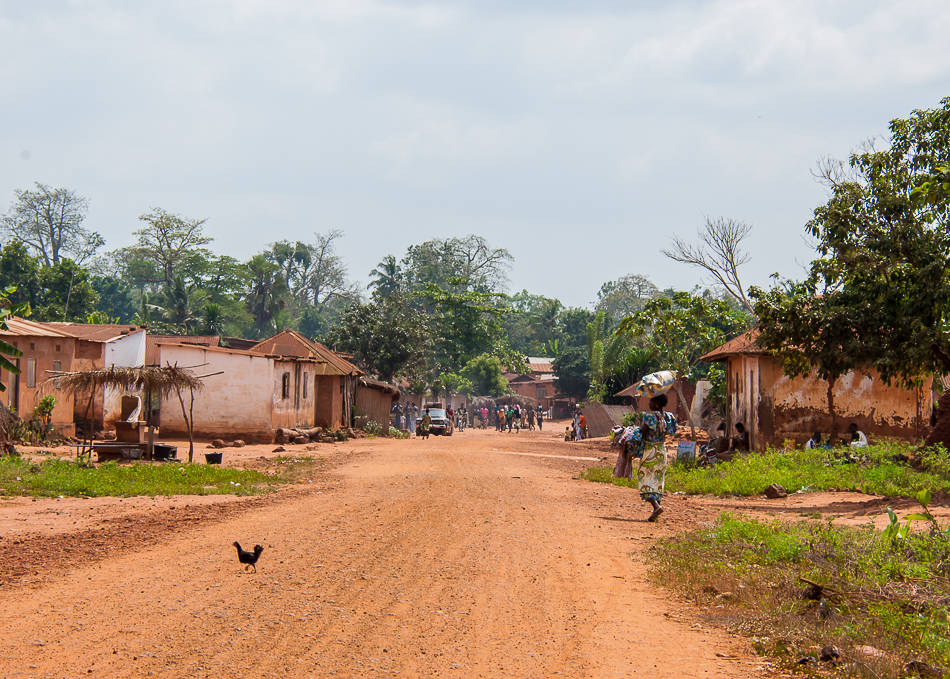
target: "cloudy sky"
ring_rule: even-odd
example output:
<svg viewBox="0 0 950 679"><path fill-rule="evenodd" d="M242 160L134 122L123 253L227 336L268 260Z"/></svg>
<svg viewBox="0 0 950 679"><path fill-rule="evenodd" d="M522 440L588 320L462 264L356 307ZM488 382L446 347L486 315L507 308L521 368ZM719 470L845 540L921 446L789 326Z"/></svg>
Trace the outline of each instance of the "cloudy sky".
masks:
<svg viewBox="0 0 950 679"><path fill-rule="evenodd" d="M510 286L559 297L569 304L590 304L602 282L630 273L643 273L662 286L691 287L700 274L659 254L673 234L692 236L708 214L751 222L749 282L765 282L772 271L795 276L810 257L801 228L825 193L810 174L822 156L844 157L865 139L886 135L887 121L950 96L950 4L943 0L819 0L516 1L251 0L164 0L159 2L0 0L0 212L33 181L74 188L91 200L88 225L104 234L110 248L129 244L137 216L153 205L190 217L203 217L219 251L244 259L276 239L309 239L314 232L337 228L346 232L340 249L357 281L381 258L429 237L478 233L515 254Z"/></svg>

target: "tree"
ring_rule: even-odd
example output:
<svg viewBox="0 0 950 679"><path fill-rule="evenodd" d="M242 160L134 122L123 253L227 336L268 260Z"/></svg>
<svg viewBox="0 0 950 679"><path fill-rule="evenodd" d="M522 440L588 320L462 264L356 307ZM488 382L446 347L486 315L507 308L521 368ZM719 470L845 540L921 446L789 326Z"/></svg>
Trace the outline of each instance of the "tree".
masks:
<svg viewBox="0 0 950 679"><path fill-rule="evenodd" d="M469 290L483 292L497 292L505 288L507 273L512 257L508 251L502 248L492 248L483 237L472 234L462 238L434 239L418 244L410 245L401 263L404 283L409 291L420 292L431 286L454 292Z"/></svg>
<svg viewBox="0 0 950 679"><path fill-rule="evenodd" d="M280 268L263 255L255 255L246 264L249 277L250 288L245 299L247 310L252 317L253 333L258 337L265 336L277 330L287 299L287 294Z"/></svg>
<svg viewBox="0 0 950 679"><path fill-rule="evenodd" d="M137 300L127 282L117 277L109 275L96 275L91 278L91 285L98 297L97 309L103 312L111 318L118 318L120 323L129 323L137 310Z"/></svg>
<svg viewBox="0 0 950 679"><path fill-rule="evenodd" d="M213 255L205 246L213 239L204 235L203 229L206 219L187 219L159 208L154 208L149 212L138 217L146 225L135 232L137 239L135 245L117 250L115 256L125 267L127 279L141 283L162 284L169 287L173 286L176 278L181 277L186 280L193 276L194 272L203 270L206 263Z"/></svg>
<svg viewBox="0 0 950 679"><path fill-rule="evenodd" d="M86 229L83 225L88 208L87 200L70 189L50 187L36 182L34 190L15 190L16 198L9 211L2 219L3 227L7 234L26 245L41 258L47 267L59 264L62 259L67 257L82 265L105 243L100 234Z"/></svg>
<svg viewBox="0 0 950 679"><path fill-rule="evenodd" d="M509 385L503 374L504 368L502 361L498 357L487 354L482 354L473 358L467 363L462 371L462 376L470 381L474 393L479 395L500 396L509 392Z"/></svg>
<svg viewBox="0 0 950 679"><path fill-rule="evenodd" d="M510 312L503 315L502 322L508 338L508 342L512 349L527 355L546 355L554 345L549 344L557 339L557 320L563 306L559 300L529 293L526 289L506 298Z"/></svg>
<svg viewBox="0 0 950 679"><path fill-rule="evenodd" d="M641 309L646 302L659 294L658 288L645 276L638 274L631 274L603 284L598 292L595 307L596 311L605 313L610 320L610 325L615 325L619 320L635 313Z"/></svg>
<svg viewBox="0 0 950 679"><path fill-rule="evenodd" d="M385 299L377 299L365 304L357 303L348 306L337 323L329 332L326 342L334 349L352 353L356 362L370 373L375 374L382 380L391 381L397 376L407 376L420 373L431 348L431 341L427 317L421 310L407 306L405 298L397 293Z"/></svg>
<svg viewBox="0 0 950 679"><path fill-rule="evenodd" d="M579 308L568 308L559 313L557 319L557 336L562 346L562 350L571 347L584 347L586 353L587 341L587 326L595 318L595 313L587 309Z"/></svg>
<svg viewBox="0 0 950 679"><path fill-rule="evenodd" d="M385 298L397 292L401 289L402 279L402 272L399 264L393 255L386 255L370 273L371 282L366 287L372 289L376 295Z"/></svg>
<svg viewBox="0 0 950 679"><path fill-rule="evenodd" d="M800 282L785 281L782 285L774 287L766 292L754 287L749 292L755 302L755 310L759 320L756 344L772 351L782 361L785 374L791 376L807 376L814 370L827 384L826 398L833 432L835 428L834 385L839 377L855 367L862 350L862 338L853 331L849 318L853 312L845 302L844 296L834 293L818 295L812 281Z"/></svg>
<svg viewBox="0 0 950 679"><path fill-rule="evenodd" d="M641 311L623 320L616 332L640 340L652 351L661 369L674 370L683 378L694 382L705 374L704 366L699 360L700 356L716 347L748 326L749 318L731 307L727 302L681 292L669 297L660 297L648 302ZM681 403L685 403L680 383L676 382L675 387ZM694 423L690 420L691 434L695 437Z"/></svg>
<svg viewBox="0 0 950 679"><path fill-rule="evenodd" d="M563 350L556 358L554 362L554 370L557 382L557 387L560 392L578 399L582 398L587 394L590 384L590 360L586 348L582 346L572 346Z"/></svg>
<svg viewBox="0 0 950 679"><path fill-rule="evenodd" d="M8 301L14 305L25 303L33 307L37 306L42 292L39 281L39 273L40 269L38 261L28 253L27 247L19 241L13 240L5 245L0 252L0 290L11 290L8 294Z"/></svg>
<svg viewBox="0 0 950 679"><path fill-rule="evenodd" d="M751 231L751 225L731 219L721 218L713 219L707 217L704 228L699 231L700 244L696 245L688 243L678 236L674 236L672 248L662 251L666 256L676 261L697 266L711 274L727 293L731 296L748 312L752 313L753 307L747 296L738 271L741 266L749 261L749 255L743 248L742 244Z"/></svg>
<svg viewBox="0 0 950 679"><path fill-rule="evenodd" d="M39 321L70 321L83 322L88 315L95 310L98 302L98 296L91 285L89 272L85 269L69 259L61 259L59 263L49 267L40 268L38 281L41 292L33 316Z"/></svg>
<svg viewBox="0 0 950 679"><path fill-rule="evenodd" d="M797 348L774 333L762 339L772 348L794 358L796 352L830 378L848 368L875 369L885 382L916 384L926 375L950 373L950 192L944 191L943 181L950 156L950 96L934 109L913 111L908 118L891 120L889 148L878 150L872 147L851 155L848 163L825 163L821 173L831 192L827 202L817 208L805 231L817 241L817 255L804 282L797 284L784 283L781 290L755 291L756 307L769 317L768 330L778 330L803 317L818 338Z"/></svg>

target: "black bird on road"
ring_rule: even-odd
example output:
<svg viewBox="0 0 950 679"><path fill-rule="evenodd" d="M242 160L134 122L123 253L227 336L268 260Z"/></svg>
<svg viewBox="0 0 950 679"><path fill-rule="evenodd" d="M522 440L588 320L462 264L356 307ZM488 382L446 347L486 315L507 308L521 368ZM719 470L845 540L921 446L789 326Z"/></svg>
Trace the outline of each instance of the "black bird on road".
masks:
<svg viewBox="0 0 950 679"><path fill-rule="evenodd" d="M245 572L251 566L256 573L256 563L264 548L260 544L255 545L252 552L244 551L238 541L236 541L232 544L237 548L238 559L240 563L245 565Z"/></svg>

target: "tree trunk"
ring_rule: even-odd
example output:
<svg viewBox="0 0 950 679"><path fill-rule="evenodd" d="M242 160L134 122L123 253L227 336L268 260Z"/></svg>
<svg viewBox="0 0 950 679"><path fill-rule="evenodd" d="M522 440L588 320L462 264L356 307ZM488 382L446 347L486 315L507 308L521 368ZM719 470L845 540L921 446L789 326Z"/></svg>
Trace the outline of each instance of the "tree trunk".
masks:
<svg viewBox="0 0 950 679"><path fill-rule="evenodd" d="M685 398L682 392L681 385L677 379L674 383L674 387L677 393L678 399L678 404L683 406L687 414L687 420L690 427L691 438L694 442L696 438L695 426L692 419L689 407L685 404Z"/></svg>

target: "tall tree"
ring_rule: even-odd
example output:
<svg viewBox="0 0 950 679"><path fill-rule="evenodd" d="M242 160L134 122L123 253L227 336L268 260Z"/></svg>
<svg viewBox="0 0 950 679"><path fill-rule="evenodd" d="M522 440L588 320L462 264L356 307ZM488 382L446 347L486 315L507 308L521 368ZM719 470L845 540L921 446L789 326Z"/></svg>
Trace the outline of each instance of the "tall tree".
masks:
<svg viewBox="0 0 950 679"><path fill-rule="evenodd" d="M692 244L677 236L673 237L673 247L663 251L666 256L676 261L696 266L711 274L718 284L748 312L753 313L752 304L748 298L739 273L739 268L749 261L750 256L744 248L743 243L751 231L751 225L733 219L721 218L712 219L707 217L704 228L699 231L699 244Z"/></svg>
<svg viewBox="0 0 950 679"><path fill-rule="evenodd" d="M336 325L330 331L326 341L332 348L352 353L356 362L369 372L377 375L388 382L398 376L408 376L420 373L426 358L430 354L432 341L427 315L420 310L410 306L397 293L384 299L375 299L366 304L355 303L348 306Z"/></svg>
<svg viewBox="0 0 950 679"><path fill-rule="evenodd" d="M621 319L633 314L642 309L645 303L659 294L658 288L645 276L638 274L631 274L603 284L598 292L595 310L607 314L613 326Z"/></svg>
<svg viewBox="0 0 950 679"><path fill-rule="evenodd" d="M196 271L201 271L212 254L205 246L213 240L203 234L205 219L188 219L159 208L155 208L138 218L146 225L135 232L136 241L134 245L116 251L115 256L124 265L129 279L141 283L159 284L170 287L174 285L176 278L181 277L187 279Z"/></svg>
<svg viewBox="0 0 950 679"><path fill-rule="evenodd" d="M375 294L385 298L399 291L402 283L402 272L400 266L394 255L386 255L370 273L370 281L366 288L373 290Z"/></svg>
<svg viewBox="0 0 950 679"><path fill-rule="evenodd" d="M24 243L41 259L47 267L59 264L62 259L69 258L81 265L95 254L105 242L99 233L86 229L83 225L88 209L88 202L84 197L67 188L55 188L36 182L34 190L15 190L15 199L9 211L2 219L4 230L9 236Z"/></svg>
<svg viewBox="0 0 950 679"><path fill-rule="evenodd" d="M775 334L762 339L777 350L793 355L797 351L831 376L849 366L875 369L884 380L913 384L927 374L950 374L950 190L942 189L950 157L950 96L933 109L914 110L908 118L891 120L889 147L853 153L848 163L826 164L821 172L831 192L827 202L817 208L805 231L817 241L817 255L804 282L785 286L787 290L756 291L757 307L769 321L766 329L785 327L806 312L817 341L797 347ZM836 359L830 367L821 367L828 357Z"/></svg>
<svg viewBox="0 0 950 679"><path fill-rule="evenodd" d="M472 234L462 238L436 239L409 246L401 264L405 283L410 291L419 292L431 285L454 293L469 290L481 292L501 292L507 283L507 272L512 260L511 254L505 249L491 247L483 237Z"/></svg>

